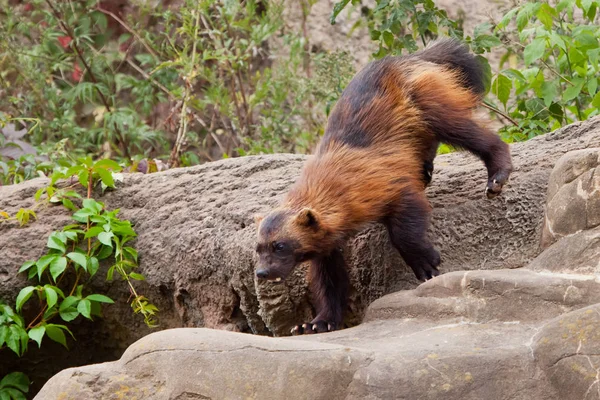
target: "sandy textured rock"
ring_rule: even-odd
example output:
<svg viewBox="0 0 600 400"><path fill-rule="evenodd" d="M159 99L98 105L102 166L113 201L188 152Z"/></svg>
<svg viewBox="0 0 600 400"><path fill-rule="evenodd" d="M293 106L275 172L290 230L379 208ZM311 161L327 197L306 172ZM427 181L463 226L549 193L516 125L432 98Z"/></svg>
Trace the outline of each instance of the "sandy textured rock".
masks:
<svg viewBox="0 0 600 400"><path fill-rule="evenodd" d="M590 230L586 230L564 237L543 251L528 267L534 270L542 271L588 273L600 273L600 226Z"/></svg>
<svg viewBox="0 0 600 400"><path fill-rule="evenodd" d="M559 317L545 325L535 336L533 348L535 357L545 374L563 399L600 399L600 305L596 304Z"/></svg>
<svg viewBox="0 0 600 400"><path fill-rule="evenodd" d="M131 346L119 361L62 371L46 384L36 399L105 399L120 393L132 398L157 399L207 398L230 399L418 399L567 399L573 385L582 393L594 384L589 378L596 369L582 365L586 358L598 353L598 310L591 313L585 309L569 314L564 312L600 301L600 282L592 276L549 274L518 269L498 271L457 272L438 277L412 290L385 296L370 306L367 323L334 333L291 338L272 338L202 329L172 329L147 336ZM582 356L564 366L565 351ZM575 362L580 366L580 370L562 372ZM550 320L562 314L565 320Z"/></svg>
<svg viewBox="0 0 600 400"><path fill-rule="evenodd" d="M160 308L161 328L205 327L263 334L287 334L292 324L310 319L312 314L302 268L297 269L286 285L272 286L254 281L255 231L253 215L267 210L277 202L298 175L305 157L293 155L275 155L224 160L192 168L172 170L150 175L127 174L117 190L99 198L111 208L120 208L123 217L132 220L139 235L136 243L140 256L140 268L148 280L140 285L140 291L155 301ZM434 208L431 235L443 258L442 272L523 267L537 255L548 178L556 160L567 151L600 146L600 117L510 147L514 158L515 172L503 195L490 202L483 194L486 176L482 163L468 153L439 156L428 196ZM360 233L346 248L352 284L349 323L356 324L369 303L388 293L415 287L417 282L390 243L382 227L375 225ZM118 302L105 308L105 319L97 323L79 322L74 328L78 341L72 344L71 357L52 364L53 373L66 366L114 359L132 342L149 333L138 317L132 316L124 283L117 283L109 287L101 281L102 272L93 284ZM43 255L47 234L68 223L68 213L58 207L39 211L39 221L22 228L6 224L0 225L0 297L12 301L25 282L15 274L22 262ZM31 204L35 190L45 182L39 179L24 184L0 188L0 207L12 213ZM0 367L0 373L17 367L27 369L44 364L34 357L31 361L11 359L9 354Z"/></svg>
<svg viewBox="0 0 600 400"><path fill-rule="evenodd" d="M546 247L559 238L585 230L600 225L600 148L591 148L567 153L558 160L549 180L548 194L542 240L542 246Z"/></svg>

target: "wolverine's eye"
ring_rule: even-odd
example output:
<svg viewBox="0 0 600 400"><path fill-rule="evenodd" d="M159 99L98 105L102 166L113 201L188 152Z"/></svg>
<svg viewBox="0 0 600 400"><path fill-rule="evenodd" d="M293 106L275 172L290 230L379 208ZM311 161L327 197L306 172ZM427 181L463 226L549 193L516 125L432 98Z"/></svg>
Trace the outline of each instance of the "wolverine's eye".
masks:
<svg viewBox="0 0 600 400"><path fill-rule="evenodd" d="M273 248L275 252L280 252L284 250L285 246L283 243L279 242L275 242L274 244L273 242Z"/></svg>

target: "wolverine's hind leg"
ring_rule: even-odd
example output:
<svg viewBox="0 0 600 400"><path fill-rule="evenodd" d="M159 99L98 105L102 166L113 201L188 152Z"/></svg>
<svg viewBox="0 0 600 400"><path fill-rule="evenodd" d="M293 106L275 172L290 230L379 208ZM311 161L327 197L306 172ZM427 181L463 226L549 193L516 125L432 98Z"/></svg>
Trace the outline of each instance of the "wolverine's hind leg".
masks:
<svg viewBox="0 0 600 400"><path fill-rule="evenodd" d="M424 281L440 274L437 267L441 262L439 253L433 247L427 236L430 208L424 193L420 191L412 191L403 195L399 202L391 213L383 221L387 228L392 243L420 281Z"/></svg>
<svg viewBox="0 0 600 400"><path fill-rule="evenodd" d="M496 197L501 191L503 186L507 181L512 171L512 163L508 145L502 141L499 137L488 130L478 125L475 121L468 119L458 119L446 129L437 129L438 136L443 141L455 146L463 148L477 155L485 163L488 173L488 181L485 192L488 198Z"/></svg>
<svg viewBox="0 0 600 400"><path fill-rule="evenodd" d="M424 119L439 141L470 151L482 159L486 166L488 173L488 181L485 192L490 199L500 193L512 170L512 165L509 147L496 135L483 127L479 126L472 118L472 112L479 102L479 96L460 86L458 77L454 74L445 70L426 70L414 75L413 99L421 110Z"/></svg>

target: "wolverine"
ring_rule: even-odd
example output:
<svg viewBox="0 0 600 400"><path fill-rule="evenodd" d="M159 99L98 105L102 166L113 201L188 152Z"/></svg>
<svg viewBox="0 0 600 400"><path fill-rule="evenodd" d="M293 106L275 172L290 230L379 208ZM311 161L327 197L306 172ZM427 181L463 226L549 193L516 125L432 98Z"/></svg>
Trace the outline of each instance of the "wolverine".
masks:
<svg viewBox="0 0 600 400"><path fill-rule="evenodd" d="M414 54L403 56L390 56L371 62L354 77L343 92L329 116L325 132L314 154L306 162L299 178L291 188L281 205L265 216L258 218L258 242L256 250L260 261L256 273L257 279L282 282L299 263L309 262L308 278L317 316L309 323L302 323L292 328L292 334L308 334L332 331L341 328L349 286L349 277L340 246L370 222L381 222L387 229L391 242L421 282L439 275L440 256L427 235L431 207L425 195L433 170L433 163L440 142L468 151L479 157L487 168L488 178L485 193L489 199L499 195L513 170L509 147L499 137L476 122L472 114L485 95L483 70L477 60L464 45L454 39L440 39Z"/></svg>

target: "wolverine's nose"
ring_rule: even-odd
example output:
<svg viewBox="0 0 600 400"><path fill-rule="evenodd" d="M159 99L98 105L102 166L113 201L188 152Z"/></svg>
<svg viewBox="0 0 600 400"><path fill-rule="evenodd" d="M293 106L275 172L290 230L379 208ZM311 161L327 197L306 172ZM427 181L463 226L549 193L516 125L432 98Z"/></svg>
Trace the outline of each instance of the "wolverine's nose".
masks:
<svg viewBox="0 0 600 400"><path fill-rule="evenodd" d="M256 276L261 279L265 279L269 276L269 272L266 269L256 270Z"/></svg>

